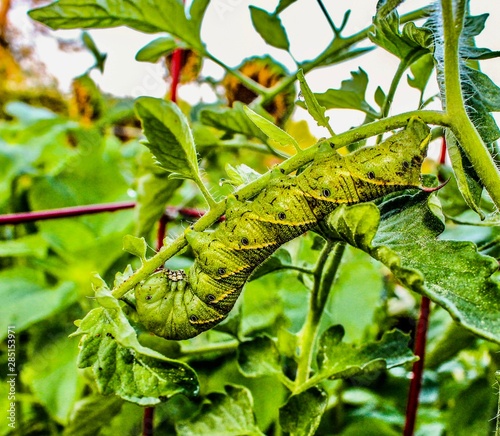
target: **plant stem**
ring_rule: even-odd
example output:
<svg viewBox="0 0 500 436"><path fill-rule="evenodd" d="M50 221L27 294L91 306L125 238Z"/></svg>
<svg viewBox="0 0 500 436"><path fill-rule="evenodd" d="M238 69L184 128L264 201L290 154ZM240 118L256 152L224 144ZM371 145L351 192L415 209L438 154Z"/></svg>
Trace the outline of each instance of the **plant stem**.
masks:
<svg viewBox="0 0 500 436"><path fill-rule="evenodd" d="M146 407L144 410L143 416L142 427L142 436L153 436L154 432L154 412L155 408L153 407Z"/></svg>
<svg viewBox="0 0 500 436"><path fill-rule="evenodd" d="M264 95L268 93L269 89L261 85L255 81L248 77L244 75L239 71L235 69L230 67L220 60L209 53L205 51L204 55L211 60L223 68L227 72L231 74L237 78L245 87L254 92L258 95Z"/></svg>
<svg viewBox="0 0 500 436"><path fill-rule="evenodd" d="M454 16L453 0L441 0L443 24L445 107L448 114L453 123L449 126L467 156L479 178L491 197L496 206L500 210L500 173L492 157L474 125L469 118L465 109L460 79L459 52L459 41L464 19L463 14L465 10L463 2L458 3L456 10L458 16Z"/></svg>
<svg viewBox="0 0 500 436"><path fill-rule="evenodd" d="M333 23L332 19L329 14L325 6L324 5L322 0L317 0L317 2L322 12L329 24L335 35L336 37L338 34L338 30L334 23Z"/></svg>
<svg viewBox="0 0 500 436"><path fill-rule="evenodd" d="M299 347L300 351L298 362L297 374L294 386L294 395L302 390L304 384L308 381L312 363L314 347L316 342L320 320L326 303L333 280L337 272L345 247L345 243L341 242L332 242L328 241L320 254L314 274L314 285L310 297L309 308L305 322L300 335L300 343Z"/></svg>
<svg viewBox="0 0 500 436"><path fill-rule="evenodd" d="M373 24L357 33L342 39L335 37L326 49L312 61L305 61L300 64L296 72L288 76L271 88L266 90L261 96L260 104L264 104L272 100L278 94L282 92L289 87L295 82L298 71L302 69L304 74L319 66L330 56L335 52L340 53L347 50L352 46L367 38L370 32L373 31ZM425 7L401 16L400 21L401 24L421 18L429 15L429 8ZM338 62L343 59L339 57Z"/></svg>
<svg viewBox="0 0 500 436"><path fill-rule="evenodd" d="M411 379L406 412L406 421L403 436L412 436L414 432L420 391L421 389L423 372L425 360L425 350L428 327L428 323L430 308L430 300L424 296L421 301L420 313L416 331L415 346L415 353L420 359L414 363L412 371L412 379Z"/></svg>
<svg viewBox="0 0 500 436"><path fill-rule="evenodd" d="M407 68L417 60L428 51L418 48L408 54L406 58L401 61L391 83L391 85L382 109L381 112L383 118L387 117L395 95L397 88L402 77Z"/></svg>

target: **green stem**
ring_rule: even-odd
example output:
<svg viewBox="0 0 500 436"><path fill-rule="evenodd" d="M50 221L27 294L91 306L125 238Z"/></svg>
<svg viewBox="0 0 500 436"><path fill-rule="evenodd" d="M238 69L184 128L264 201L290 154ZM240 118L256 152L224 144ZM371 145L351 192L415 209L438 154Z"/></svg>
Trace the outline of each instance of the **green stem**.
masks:
<svg viewBox="0 0 500 436"><path fill-rule="evenodd" d="M214 208L217 204L217 203L208 190L206 186L200 178L194 181L197 185L208 204L210 209Z"/></svg>
<svg viewBox="0 0 500 436"><path fill-rule="evenodd" d="M321 278L320 287L317 297L316 304L317 310L322 314L323 310L328 298L332 284L334 280L343 255L345 251L346 244L343 242L336 242L332 255L329 258L323 274Z"/></svg>
<svg viewBox="0 0 500 436"><path fill-rule="evenodd" d="M261 85L255 81L248 77L244 75L239 71L235 69L230 67L214 56L208 52L205 52L204 55L205 56L223 68L227 72L231 74L237 78L245 87L254 92L258 95L266 95L269 89Z"/></svg>
<svg viewBox="0 0 500 436"><path fill-rule="evenodd" d="M320 255L314 274L314 285L311 293L308 314L302 330L300 334L300 351L298 362L297 374L293 392L303 391L302 386L308 381L314 355L314 349L316 342L321 318L335 276L345 249L345 243L341 242L327 242Z"/></svg>
<svg viewBox="0 0 500 436"><path fill-rule="evenodd" d="M453 0L441 0L443 22L445 105L449 118L453 123L449 127L457 139L496 206L500 210L500 173L492 157L474 125L469 118L465 109L464 100L461 87L459 59L459 41L464 19L463 15L465 8L460 1L456 9L458 15L454 17Z"/></svg>
<svg viewBox="0 0 500 436"><path fill-rule="evenodd" d="M330 56L335 52L340 53L347 50L352 46L362 41L368 37L369 33L373 31L373 24L357 33L346 38L334 38L327 48L313 60L304 62L299 65L296 72L288 76L271 88L267 89L261 96L258 103L262 105L272 100L278 94L290 87L297 79L297 73L302 68L304 75L322 64ZM429 15L429 8L425 7L411 12L400 17L400 23L403 24ZM341 62L343 58L339 56L337 62Z"/></svg>
<svg viewBox="0 0 500 436"><path fill-rule="evenodd" d="M404 73L410 65L411 65L423 55L427 53L427 50L423 50L419 48L409 53L400 63L391 83L390 88L385 100L384 105L381 111L382 113L382 118L387 117L395 95L397 88Z"/></svg>
<svg viewBox="0 0 500 436"><path fill-rule="evenodd" d="M335 149L341 148L350 144L384 132L406 126L409 119L415 116L430 124L449 126L451 122L445 113L437 111L411 111L363 125L340 134L328 140L333 144ZM309 163L314 159L322 140L317 144L293 156L266 173L253 182L235 191L234 195L242 201L252 198L268 185L273 175L278 171L283 174L288 174ZM169 245L165 246L154 256L143 263L129 278L114 289L112 294L116 298L121 298L130 290L164 264L167 260L187 246L184 234L181 235ZM193 230L202 231L214 223L221 216L226 212L226 201L215 202L208 213L198 220L193 226Z"/></svg>
<svg viewBox="0 0 500 436"><path fill-rule="evenodd" d="M337 28L333 22L327 10L322 1L323 0L317 0L317 2L322 12L329 24L335 35L338 36L338 32L339 33Z"/></svg>

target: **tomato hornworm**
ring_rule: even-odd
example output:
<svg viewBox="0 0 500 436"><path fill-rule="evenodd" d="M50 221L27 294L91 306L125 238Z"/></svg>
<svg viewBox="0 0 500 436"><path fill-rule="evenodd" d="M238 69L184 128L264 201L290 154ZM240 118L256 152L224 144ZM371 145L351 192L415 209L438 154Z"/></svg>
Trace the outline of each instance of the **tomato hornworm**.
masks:
<svg viewBox="0 0 500 436"><path fill-rule="evenodd" d="M341 204L350 205L374 200L396 191L412 188L420 188L420 172L430 138L429 128L419 118L412 118L405 129L393 135L378 145L363 148L343 157L327 143L320 147L313 162L299 175L285 175L278 173L264 190L250 201L240 201L234 195L227 200L226 220L212 232L186 231L186 238L195 255L195 262L188 272L163 269L153 274L135 287L137 310L141 321L148 330L164 338L177 340L191 338L221 322L233 307L245 283L252 272L283 244L301 235L315 226Z"/></svg>

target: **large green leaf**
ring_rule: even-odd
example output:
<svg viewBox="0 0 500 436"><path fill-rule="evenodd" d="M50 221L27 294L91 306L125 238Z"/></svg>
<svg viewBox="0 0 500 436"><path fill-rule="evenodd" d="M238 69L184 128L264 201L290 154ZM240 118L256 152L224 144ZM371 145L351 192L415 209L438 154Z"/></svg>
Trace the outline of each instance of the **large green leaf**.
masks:
<svg viewBox="0 0 500 436"><path fill-rule="evenodd" d="M0 324L1 330L0 339L6 338L8 326L14 326L18 333L35 323L47 318L64 309L76 301L77 295L74 283L68 282L63 282L54 287L49 287L44 280L43 275L36 271L28 268L19 267L11 269L6 269L0 272L0 299L2 303L0 309Z"/></svg>
<svg viewBox="0 0 500 436"><path fill-rule="evenodd" d="M256 425L255 418L253 411L253 400L250 391L244 387L227 385L225 388L226 393L212 393L207 396L207 400L202 406L198 414L192 418L186 421L182 421L176 425L176 429L179 435L186 436L211 435L227 436L234 435L261 435L263 434Z"/></svg>
<svg viewBox="0 0 500 436"><path fill-rule="evenodd" d="M267 137L248 117L244 111L244 106L239 102L235 102L233 108L221 107L208 107L201 110L199 116L201 122L206 125L214 127L232 134L237 133L250 137L254 137L266 141Z"/></svg>
<svg viewBox="0 0 500 436"><path fill-rule="evenodd" d="M150 152L146 150L140 157L140 164L137 176L136 183L137 201L134 209L135 219L135 235L140 236L148 236L151 230L165 212L167 204L171 199L177 190L182 185L183 180L169 178L170 173L159 167L154 162L154 158Z"/></svg>
<svg viewBox="0 0 500 436"><path fill-rule="evenodd" d="M23 382L29 386L36 397L59 422L67 423L71 411L76 401L80 396L84 387L84 381L75 364L78 351L78 343L69 343L67 336L55 338L49 335L43 348L38 349L35 357L25 364L21 373Z"/></svg>
<svg viewBox="0 0 500 436"><path fill-rule="evenodd" d="M104 286L97 281L98 289L96 294L98 302L104 306L90 311L83 320L78 322L78 329L72 336L83 335L80 344L80 353L78 359L78 367L83 368L91 367L99 390L104 395L115 394L124 399L143 406L156 404L180 393L190 396L198 393L198 384L196 375L192 369L184 363L167 358L155 351L141 345L134 330L123 313L119 303Z"/></svg>
<svg viewBox="0 0 500 436"><path fill-rule="evenodd" d="M289 41L285 30L278 15L269 13L262 9L254 6L250 6L251 18L254 27L260 35L269 45L286 50L289 50Z"/></svg>
<svg viewBox="0 0 500 436"><path fill-rule="evenodd" d="M148 140L146 144L163 168L170 172L175 173L185 178L196 180L200 177L194 140L187 119L175 103L152 97L141 97L136 100L136 109L142 123L145 134Z"/></svg>
<svg viewBox="0 0 500 436"><path fill-rule="evenodd" d="M135 1L109 0L59 0L41 8L35 9L29 12L30 17L41 22L54 29L97 28L107 28L121 26L126 26L144 32L153 33L166 32L175 36L196 48L202 48L199 31L199 24L189 20L186 16L182 2L178 0L139 0Z"/></svg>
<svg viewBox="0 0 500 436"><path fill-rule="evenodd" d="M347 208L341 207L330 217L329 224L338 237L363 250L389 267L399 280L407 287L426 296L443 307L458 321L475 333L493 341L500 342L500 285L492 275L498 268L498 262L490 257L479 254L475 245L471 242L464 241L438 240L438 235L444 231L444 225L439 216L441 209L432 196L428 205L428 194L424 192L414 194L406 194L395 197L382 204L380 210L372 204L361 204Z"/></svg>

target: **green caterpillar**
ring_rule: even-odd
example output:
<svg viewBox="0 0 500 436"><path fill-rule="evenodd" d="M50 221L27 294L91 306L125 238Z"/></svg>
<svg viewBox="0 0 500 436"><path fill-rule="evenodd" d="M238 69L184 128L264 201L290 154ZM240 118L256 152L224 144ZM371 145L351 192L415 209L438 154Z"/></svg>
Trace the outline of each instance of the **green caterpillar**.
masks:
<svg viewBox="0 0 500 436"><path fill-rule="evenodd" d="M328 145L321 146L311 165L298 175L292 176L279 174L251 201L240 201L235 197L228 199L225 221L213 232L203 232L187 231L186 238L195 255L195 262L187 274L182 271L160 270L136 286L135 293L139 317L144 326L157 335L169 339L185 339L193 337L221 322L233 307L245 283L253 270L263 262L283 244L310 230L341 204L349 205L362 202L367 202L404 189L420 187L420 171L430 137L429 128L419 118L412 118L405 129L395 134L377 146L363 148L346 156L341 156Z"/></svg>

